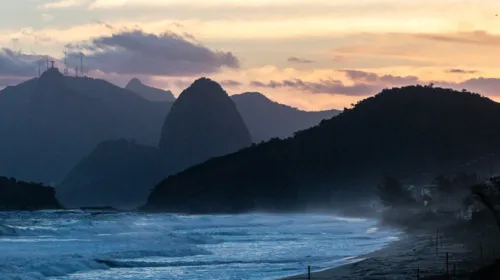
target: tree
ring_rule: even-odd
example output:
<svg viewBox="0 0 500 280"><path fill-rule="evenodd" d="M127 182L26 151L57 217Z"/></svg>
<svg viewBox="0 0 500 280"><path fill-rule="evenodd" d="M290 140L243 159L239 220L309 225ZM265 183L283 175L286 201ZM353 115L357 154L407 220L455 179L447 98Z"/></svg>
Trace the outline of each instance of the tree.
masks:
<svg viewBox="0 0 500 280"><path fill-rule="evenodd" d="M412 196L408 189L407 189L397 180L391 177L386 176L382 181L377 187L379 197L383 205L395 208L396 207L416 205L416 200Z"/></svg>
<svg viewBox="0 0 500 280"><path fill-rule="evenodd" d="M500 214L498 210L497 210L500 203L500 178L496 177L490 179L487 183L477 184L472 186L471 190L473 197L482 203L493 215L497 226L500 232Z"/></svg>

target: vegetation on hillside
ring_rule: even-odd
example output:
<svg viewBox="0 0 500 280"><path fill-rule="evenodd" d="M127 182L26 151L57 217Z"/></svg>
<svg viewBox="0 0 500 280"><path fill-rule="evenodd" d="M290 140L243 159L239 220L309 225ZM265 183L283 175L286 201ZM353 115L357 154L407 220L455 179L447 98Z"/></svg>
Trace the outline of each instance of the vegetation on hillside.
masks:
<svg viewBox="0 0 500 280"><path fill-rule="evenodd" d="M474 158L500 150L500 105L475 93L427 86L409 86L401 88L385 89L379 94L361 101L332 119L322 121L320 125L297 133L292 137L284 140L276 139L244 149L236 153L213 159L167 178L154 189L144 209L189 212L230 212L263 209L280 211L324 207L340 207L344 203L363 199L366 195L373 194L378 181L386 174L401 178L431 171L438 174L450 167Z"/></svg>

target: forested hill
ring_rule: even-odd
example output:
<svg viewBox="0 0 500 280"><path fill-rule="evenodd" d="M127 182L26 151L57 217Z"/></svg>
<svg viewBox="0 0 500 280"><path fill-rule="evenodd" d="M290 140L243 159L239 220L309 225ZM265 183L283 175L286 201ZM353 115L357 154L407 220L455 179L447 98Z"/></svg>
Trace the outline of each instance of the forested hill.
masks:
<svg viewBox="0 0 500 280"><path fill-rule="evenodd" d="M9 178L0 176L0 211L9 210L38 210L57 209L61 209L62 207L55 197L55 190L51 187L45 186L41 184L24 182Z"/></svg>
<svg viewBox="0 0 500 280"><path fill-rule="evenodd" d="M285 140L272 140L223 157L216 158L169 177L155 187L143 209L158 211L191 212L234 212L254 210L299 210L305 207L329 207L354 200L370 192L383 175L390 174L399 178L422 172L433 171L437 173L442 169L500 149L500 104L476 94L426 86L409 86L384 90L376 96L365 99L332 119L323 121L320 125L297 133L292 137Z"/></svg>

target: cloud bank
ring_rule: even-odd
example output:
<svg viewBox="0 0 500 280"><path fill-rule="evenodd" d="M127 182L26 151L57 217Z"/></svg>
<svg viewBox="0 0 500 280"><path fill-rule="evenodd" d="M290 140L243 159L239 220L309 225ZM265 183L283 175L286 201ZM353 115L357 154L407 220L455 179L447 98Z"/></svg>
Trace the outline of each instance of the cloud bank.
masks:
<svg viewBox="0 0 500 280"><path fill-rule="evenodd" d="M66 45L69 50L68 56L70 61L79 61L80 53L85 53L85 67L89 70L98 70L103 72L133 75L176 76L192 76L218 72L224 67L236 69L240 67L239 59L230 52L213 50L199 43L190 41L187 37L168 32L160 35L146 33L141 30L127 30L108 36L104 36L92 39L91 42Z"/></svg>

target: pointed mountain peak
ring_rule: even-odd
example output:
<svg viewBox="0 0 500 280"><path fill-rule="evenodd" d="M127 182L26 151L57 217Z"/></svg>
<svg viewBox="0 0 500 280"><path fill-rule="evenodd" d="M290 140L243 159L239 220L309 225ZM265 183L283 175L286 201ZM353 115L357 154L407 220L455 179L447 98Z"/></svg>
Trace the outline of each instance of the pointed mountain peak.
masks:
<svg viewBox="0 0 500 280"><path fill-rule="evenodd" d="M125 88L129 88L130 86L139 85L143 85L143 84L140 79L136 78L132 78L127 84Z"/></svg>
<svg viewBox="0 0 500 280"><path fill-rule="evenodd" d="M133 92L146 99L152 101L163 101L174 102L175 98L171 91L152 87L145 84L137 78L132 78L128 83L125 88L126 89Z"/></svg>

